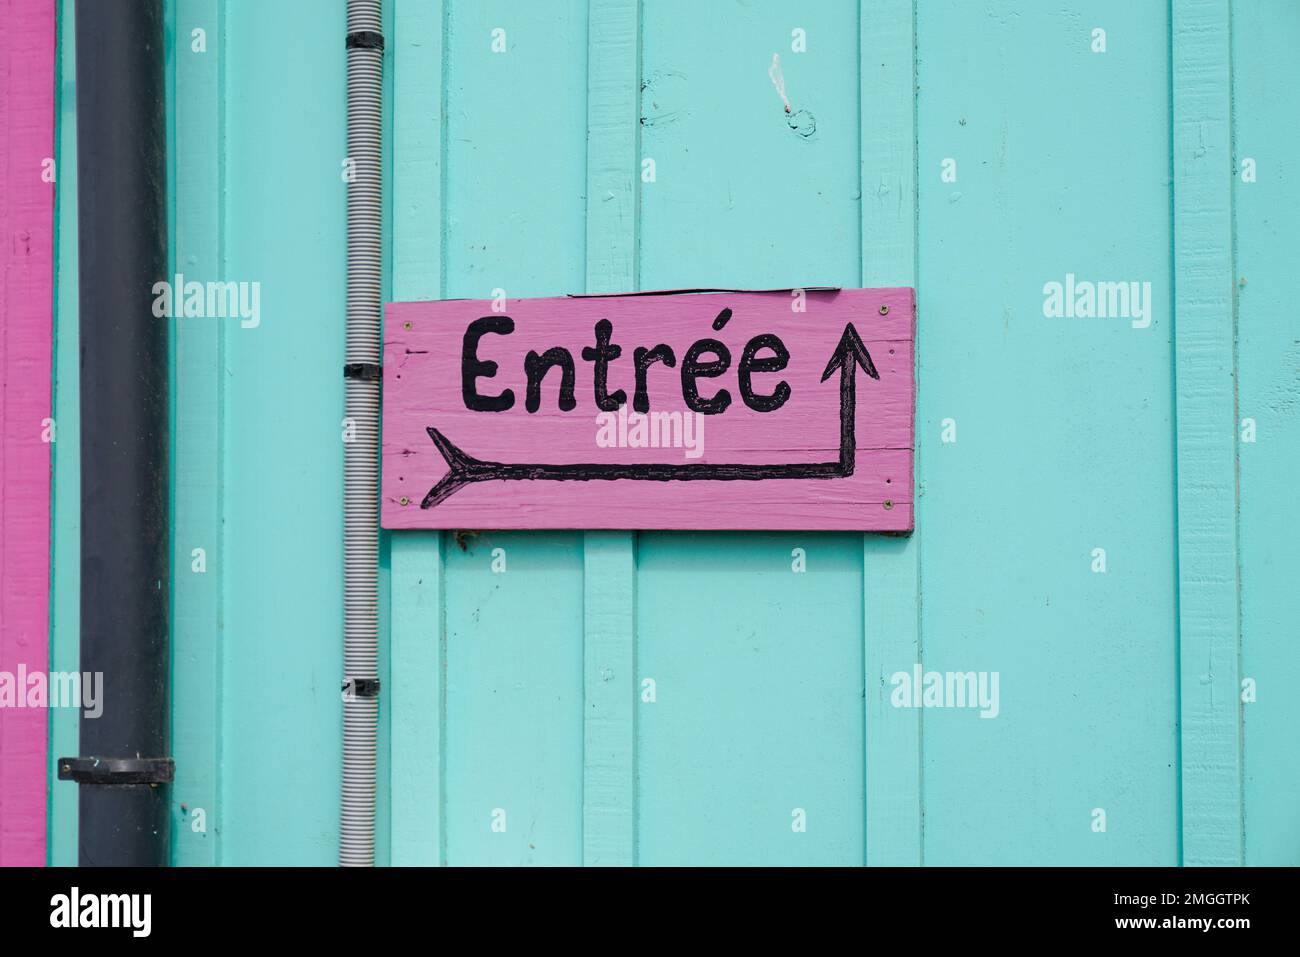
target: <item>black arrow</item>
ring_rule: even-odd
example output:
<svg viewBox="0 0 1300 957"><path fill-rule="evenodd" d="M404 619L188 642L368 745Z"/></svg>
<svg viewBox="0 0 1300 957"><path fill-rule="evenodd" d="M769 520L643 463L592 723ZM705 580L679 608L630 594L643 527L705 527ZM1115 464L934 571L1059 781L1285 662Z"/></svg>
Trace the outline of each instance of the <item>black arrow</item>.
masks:
<svg viewBox="0 0 1300 957"><path fill-rule="evenodd" d="M486 462L467 455L436 428L428 427L426 431L448 464L449 472L431 488L421 503L422 510L434 507L468 484L498 480L514 481L525 480L581 481L602 480L684 481L701 480L759 481L773 479L826 479L847 477L853 475L855 460L856 367L860 366L873 380L881 378L854 325L848 323L820 381L825 382L838 368L841 372L840 389L840 448L838 460L833 462L781 464L629 464L595 463L559 465Z"/></svg>

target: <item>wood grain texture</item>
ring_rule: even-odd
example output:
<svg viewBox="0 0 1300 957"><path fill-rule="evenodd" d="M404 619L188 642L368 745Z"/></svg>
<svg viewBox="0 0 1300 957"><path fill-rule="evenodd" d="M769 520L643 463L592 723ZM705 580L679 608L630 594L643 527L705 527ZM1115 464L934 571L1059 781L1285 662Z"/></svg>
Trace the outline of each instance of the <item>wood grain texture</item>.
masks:
<svg viewBox="0 0 1300 957"><path fill-rule="evenodd" d="M1240 733L1236 448L1236 378L1234 336L1231 152L1230 16L1228 0L1175 0L1172 10L1176 420L1177 424L1179 639L1181 694L1182 860L1185 865L1240 865L1243 856Z"/></svg>
<svg viewBox="0 0 1300 957"><path fill-rule="evenodd" d="M865 534L863 542L866 780L865 864L909 866L923 864L922 712L891 708L889 676L910 662L922 662L920 624L920 554L923 532L902 539ZM914 0L861 3L859 43L862 281L863 286L916 285L916 164L914 32ZM919 481L922 447L917 443L915 469ZM918 321L916 348L918 365L922 332ZM919 522L921 502L916 498L915 520Z"/></svg>
<svg viewBox="0 0 1300 957"><path fill-rule="evenodd" d="M50 444L41 437L51 412L54 183L43 181L44 160L54 157L56 10L55 0L3 0L0 36L0 241L0 438L3 445L3 493L0 499L0 672L47 672L49 661L50 500ZM46 749L48 712L43 708L0 708L0 865L40 865L46 863Z"/></svg>
<svg viewBox="0 0 1300 957"><path fill-rule="evenodd" d="M635 627L636 537L632 531L591 531L583 539L584 634L583 783L582 863L588 866L626 866L635 863ZM607 293L636 288L638 130L640 66L640 0L592 0L588 14L586 249L586 292Z"/></svg>
<svg viewBox="0 0 1300 957"><path fill-rule="evenodd" d="M517 300L508 305L515 333L484 336L476 355L499 364L494 378L479 380L483 395L510 387L517 401L507 411L470 412L462 395L461 346L468 325L493 311L487 301L391 304L385 345L384 470L382 514L385 527L622 528L905 530L910 528L913 391L913 295L910 289L807 292L807 313L792 313L790 293L706 293L677 296ZM625 351L667 343L682 360L695 340L716 337L737 358L754 335L775 334L788 344L788 366L756 377L758 392L789 382L790 399L773 412L759 412L741 403L734 371L700 383L701 396L725 387L734 399L727 411L706 417L698 457L685 448L602 447L589 367L576 376L576 407L566 413L555 406L557 372L542 391L546 398L536 412L526 411L524 354L562 345L578 357L597 323L608 319ZM855 466L851 475L746 481L484 481L467 485L442 501L421 507L426 494L447 472L444 455L426 430L432 427L474 459L508 464L580 465L797 466L837 461L841 453L841 372L823 378L849 324L859 331L879 377L874 380L856 368ZM650 410L686 415L679 373L657 364L646 378ZM611 363L609 387L634 391L630 362ZM711 321L726 307L736 315L720 332L711 329Z"/></svg>

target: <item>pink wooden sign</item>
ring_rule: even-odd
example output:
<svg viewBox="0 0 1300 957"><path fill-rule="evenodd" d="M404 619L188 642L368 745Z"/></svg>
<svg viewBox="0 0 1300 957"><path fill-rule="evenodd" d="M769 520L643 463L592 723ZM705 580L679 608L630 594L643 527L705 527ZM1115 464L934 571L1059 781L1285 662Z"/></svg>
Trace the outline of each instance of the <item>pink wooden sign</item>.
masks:
<svg viewBox="0 0 1300 957"><path fill-rule="evenodd" d="M390 303L385 314L381 524L389 529L486 528L769 529L908 531L912 526L914 292L908 288L888 289L665 293L612 296Z"/></svg>
<svg viewBox="0 0 1300 957"><path fill-rule="evenodd" d="M4 474L0 493L0 678L21 702L30 690L21 677L49 671L50 496L52 423L51 394L54 216L54 184L43 174L54 156L57 10L55 0L0 0L0 193L0 463ZM46 863L47 752L48 711L41 707L0 707L0 866L37 866Z"/></svg>

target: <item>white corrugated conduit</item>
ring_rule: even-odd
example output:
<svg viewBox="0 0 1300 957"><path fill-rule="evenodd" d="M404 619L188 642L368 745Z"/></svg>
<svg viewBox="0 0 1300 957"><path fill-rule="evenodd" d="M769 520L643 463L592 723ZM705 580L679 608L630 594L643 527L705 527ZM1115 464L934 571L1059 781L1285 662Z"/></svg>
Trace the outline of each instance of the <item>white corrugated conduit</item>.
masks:
<svg viewBox="0 0 1300 957"><path fill-rule="evenodd" d="M347 314L345 374L346 414L355 432L345 446L344 515L344 726L339 861L341 866L373 866L376 787L377 716L379 708L377 590L378 517L378 453L381 345L382 151L382 83L383 69L382 0L347 0L347 143L351 172L347 188Z"/></svg>

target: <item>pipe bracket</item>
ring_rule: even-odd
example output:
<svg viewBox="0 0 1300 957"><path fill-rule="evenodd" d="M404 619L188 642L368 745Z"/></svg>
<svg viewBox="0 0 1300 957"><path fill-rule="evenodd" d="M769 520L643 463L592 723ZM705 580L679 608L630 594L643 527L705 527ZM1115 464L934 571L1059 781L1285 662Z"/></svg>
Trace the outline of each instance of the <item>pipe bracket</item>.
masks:
<svg viewBox="0 0 1300 957"><path fill-rule="evenodd" d="M372 31L361 30L348 33L346 39L346 49L371 49L384 50L385 42L382 34Z"/></svg>
<svg viewBox="0 0 1300 957"><path fill-rule="evenodd" d="M170 783L174 777L175 763L173 758L117 758L78 757L58 759L58 778L88 785L111 786L150 784L154 785Z"/></svg>
<svg viewBox="0 0 1300 957"><path fill-rule="evenodd" d="M376 678L349 678L344 680L342 688L345 698L374 698L379 696L380 690L380 681Z"/></svg>
<svg viewBox="0 0 1300 957"><path fill-rule="evenodd" d="M382 377L382 366L375 363L359 363L348 363L344 365L344 379L368 381L380 381Z"/></svg>

